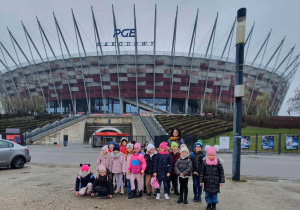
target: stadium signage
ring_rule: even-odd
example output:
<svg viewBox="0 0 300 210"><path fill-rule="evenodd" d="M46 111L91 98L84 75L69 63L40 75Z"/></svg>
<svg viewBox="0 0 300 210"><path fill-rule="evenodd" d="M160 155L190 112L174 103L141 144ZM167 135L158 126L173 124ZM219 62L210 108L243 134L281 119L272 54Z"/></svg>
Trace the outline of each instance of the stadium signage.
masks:
<svg viewBox="0 0 300 210"><path fill-rule="evenodd" d="M149 41L133 42L127 42L129 41L123 42L121 41L117 43L116 41L114 42L101 42L97 43L97 47L102 46L138 46L154 46L154 42L153 41ZM136 29L134 28L130 28L132 29L115 29L113 36L114 38L120 36L125 38L134 37L132 38L136 37Z"/></svg>
<svg viewBox="0 0 300 210"><path fill-rule="evenodd" d="M113 37L120 35L123 37L135 37L136 33L136 29L122 29L124 30L119 29L115 29L115 31Z"/></svg>
<svg viewBox="0 0 300 210"><path fill-rule="evenodd" d="M120 42L119 41L118 46L153 46L154 44L154 42L153 41L147 42L148 41L145 41L141 42ZM115 46L118 44L115 42L99 42L98 44L97 42L97 47L102 46Z"/></svg>

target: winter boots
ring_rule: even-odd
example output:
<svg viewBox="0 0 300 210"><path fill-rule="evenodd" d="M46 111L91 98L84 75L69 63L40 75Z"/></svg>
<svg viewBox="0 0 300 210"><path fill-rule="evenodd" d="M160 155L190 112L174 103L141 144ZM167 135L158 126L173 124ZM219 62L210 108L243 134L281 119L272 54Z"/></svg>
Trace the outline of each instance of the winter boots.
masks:
<svg viewBox="0 0 300 210"><path fill-rule="evenodd" d="M188 192L186 190L184 193L184 199L183 204L188 204L187 197Z"/></svg>
<svg viewBox="0 0 300 210"><path fill-rule="evenodd" d="M131 199L136 197L136 190L132 190L131 194L128 199Z"/></svg>
<svg viewBox="0 0 300 210"><path fill-rule="evenodd" d="M139 198L143 196L143 191L141 189L138 194L137 193L136 198Z"/></svg>
<svg viewBox="0 0 300 210"><path fill-rule="evenodd" d="M207 210L211 210L212 204L210 203L208 203L206 209Z"/></svg>
<svg viewBox="0 0 300 210"><path fill-rule="evenodd" d="M177 202L178 203L182 203L183 201L183 194L181 193L179 198Z"/></svg>

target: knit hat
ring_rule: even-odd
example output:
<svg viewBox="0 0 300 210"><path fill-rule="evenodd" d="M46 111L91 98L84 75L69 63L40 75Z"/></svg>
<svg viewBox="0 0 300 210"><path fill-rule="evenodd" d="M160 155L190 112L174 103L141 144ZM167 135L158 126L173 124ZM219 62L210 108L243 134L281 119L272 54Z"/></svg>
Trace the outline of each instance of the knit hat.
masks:
<svg viewBox="0 0 300 210"><path fill-rule="evenodd" d="M189 149L187 147L183 147L182 149L181 147L180 153L183 153L181 152L186 151L188 156L189 154Z"/></svg>
<svg viewBox="0 0 300 210"><path fill-rule="evenodd" d="M105 166L101 164L98 169L99 172L104 171L106 172L106 170Z"/></svg>
<svg viewBox="0 0 300 210"><path fill-rule="evenodd" d="M203 147L203 145L201 140L199 140L195 143L195 147L200 146L202 149Z"/></svg>
<svg viewBox="0 0 300 210"><path fill-rule="evenodd" d="M166 142L162 142L159 146L159 148L166 150L168 149L168 143Z"/></svg>
<svg viewBox="0 0 300 210"><path fill-rule="evenodd" d="M122 141L126 141L126 144L128 142L126 138L123 137L121 140L121 144L124 142Z"/></svg>
<svg viewBox="0 0 300 210"><path fill-rule="evenodd" d="M155 147L153 144L149 143L147 147L147 152L149 152L152 148L156 148Z"/></svg>
<svg viewBox="0 0 300 210"><path fill-rule="evenodd" d="M108 148L111 144L115 145L114 144L113 142L109 142L108 144Z"/></svg>
<svg viewBox="0 0 300 210"><path fill-rule="evenodd" d="M132 143L128 143L126 147L128 149L129 148L133 148L133 144Z"/></svg>
<svg viewBox="0 0 300 210"><path fill-rule="evenodd" d="M141 147L140 143L135 143L134 145L134 149L135 148L141 149Z"/></svg>
<svg viewBox="0 0 300 210"><path fill-rule="evenodd" d="M184 148L182 147L187 147L186 144L181 144L180 149Z"/></svg>
<svg viewBox="0 0 300 210"><path fill-rule="evenodd" d="M174 141L172 141L171 148L172 149L174 148L172 147L177 147L178 149L178 144Z"/></svg>
<svg viewBox="0 0 300 210"><path fill-rule="evenodd" d="M213 147L209 145L206 145L205 148L206 153L207 151L207 155L214 155L215 156L217 151L219 151L219 147L220 146L216 145Z"/></svg>
<svg viewBox="0 0 300 210"><path fill-rule="evenodd" d="M81 171L85 171L83 170L89 171L90 164L80 164L81 168Z"/></svg>
<svg viewBox="0 0 300 210"><path fill-rule="evenodd" d="M108 145L104 145L106 146L103 146L101 150L104 151L108 152Z"/></svg>
<svg viewBox="0 0 300 210"><path fill-rule="evenodd" d="M113 150L113 151L117 151L115 150L120 151L120 146L117 144L115 144Z"/></svg>

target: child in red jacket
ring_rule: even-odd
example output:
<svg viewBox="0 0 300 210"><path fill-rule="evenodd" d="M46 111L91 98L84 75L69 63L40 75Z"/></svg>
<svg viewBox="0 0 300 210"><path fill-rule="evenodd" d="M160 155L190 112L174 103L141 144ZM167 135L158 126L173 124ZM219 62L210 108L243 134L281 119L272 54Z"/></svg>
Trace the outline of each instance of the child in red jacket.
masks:
<svg viewBox="0 0 300 210"><path fill-rule="evenodd" d="M178 177L175 172L175 165L177 161L180 157L180 154L178 150L178 145L174 140L171 145L171 153L170 153L172 157L172 172L170 177L171 183L172 181L172 186L174 190L174 194L177 195L179 195L178 188Z"/></svg>
<svg viewBox="0 0 300 210"><path fill-rule="evenodd" d="M120 152L121 151L126 157L127 151L127 139L123 137L121 140Z"/></svg>

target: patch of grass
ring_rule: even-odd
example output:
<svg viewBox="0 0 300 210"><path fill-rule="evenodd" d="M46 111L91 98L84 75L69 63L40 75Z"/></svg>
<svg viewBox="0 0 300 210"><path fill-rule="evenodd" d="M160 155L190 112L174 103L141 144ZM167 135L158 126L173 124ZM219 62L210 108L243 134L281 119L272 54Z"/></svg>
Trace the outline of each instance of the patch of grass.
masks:
<svg viewBox="0 0 300 210"><path fill-rule="evenodd" d="M226 177L226 180L229 180L233 182L239 182L244 183L248 181L246 179L242 179L238 181L236 180L232 180L232 178L230 177Z"/></svg>

